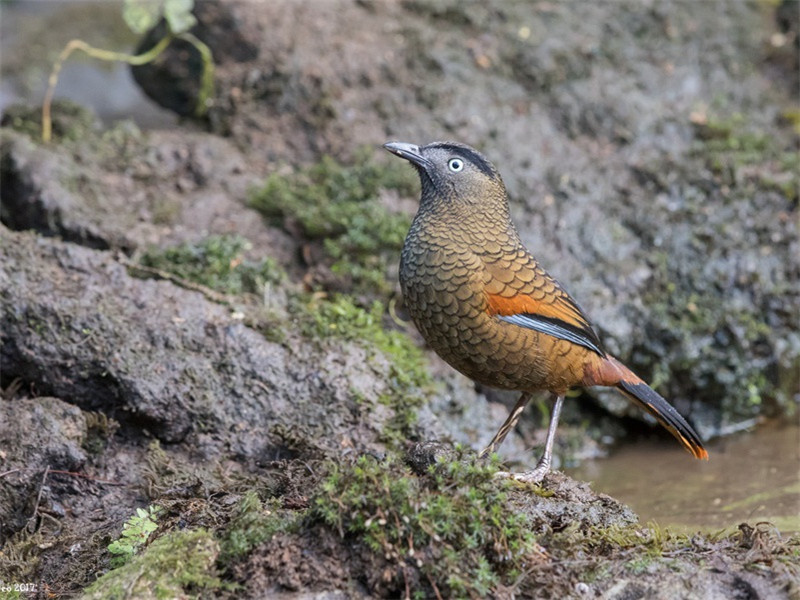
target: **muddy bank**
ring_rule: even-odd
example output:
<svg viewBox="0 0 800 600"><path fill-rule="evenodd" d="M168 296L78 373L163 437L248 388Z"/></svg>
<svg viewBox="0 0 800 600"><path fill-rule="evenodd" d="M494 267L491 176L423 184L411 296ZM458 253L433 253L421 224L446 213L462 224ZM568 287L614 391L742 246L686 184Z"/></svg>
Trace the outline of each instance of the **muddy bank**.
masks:
<svg viewBox="0 0 800 600"><path fill-rule="evenodd" d="M229 461L199 460L191 446L134 443L108 429L90 425L91 415L50 397L1 402L0 440L17 443L24 452L0 480L3 492L24 490L23 482L31 482L20 529L4 543L0 570L6 582L38 581L39 597L69 597L82 590L91 598L131 598L187 595L191 597L306 597L310 594L349 598L404 597L409 590L422 597L562 598L591 596L671 598L684 593L703 598L792 598L797 592L797 538L783 539L770 525L746 526L729 536L674 535L653 525L642 526L624 505L556 472L547 477L541 487L517 485L491 477L498 465L475 462L474 457L429 443L402 457L338 455L334 463L309 460L274 461L250 472ZM131 557L121 563L109 550L125 522L132 529L150 512L153 533L132 548ZM41 424L56 415L61 429L16 428L17 434L9 434L9 420L21 411ZM420 454L429 452L431 468L419 472Z"/></svg>

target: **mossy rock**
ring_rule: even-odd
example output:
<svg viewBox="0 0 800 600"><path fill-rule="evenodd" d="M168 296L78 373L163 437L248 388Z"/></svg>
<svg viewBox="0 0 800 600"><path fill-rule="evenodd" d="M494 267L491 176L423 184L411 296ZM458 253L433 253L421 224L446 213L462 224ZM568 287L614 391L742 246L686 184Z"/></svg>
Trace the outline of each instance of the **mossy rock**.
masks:
<svg viewBox="0 0 800 600"><path fill-rule="evenodd" d="M418 572L413 579L436 581L437 587L456 597L485 597L501 583L510 583L522 573L526 564L543 555L525 515L510 511L507 486L494 480L498 465L472 460L457 460L432 466L426 476L418 477L400 459L390 457L383 461L361 456L354 464L336 466L322 483L312 506L313 515L343 535L357 539L374 553L385 557L398 580L405 567Z"/></svg>
<svg viewBox="0 0 800 600"><path fill-rule="evenodd" d="M231 235L213 235L195 243L185 243L163 249L152 249L143 254L140 262L145 266L166 271L180 278L188 280L227 294L260 293L265 284L276 284L285 280L285 273L272 258L267 257L258 262L245 258L245 252L251 248L250 242L241 236Z"/></svg>

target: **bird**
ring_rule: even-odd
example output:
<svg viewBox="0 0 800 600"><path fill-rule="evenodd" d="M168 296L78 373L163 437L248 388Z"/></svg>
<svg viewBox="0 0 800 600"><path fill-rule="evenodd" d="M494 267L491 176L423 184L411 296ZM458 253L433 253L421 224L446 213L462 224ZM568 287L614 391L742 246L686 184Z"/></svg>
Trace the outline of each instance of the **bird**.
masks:
<svg viewBox="0 0 800 600"><path fill-rule="evenodd" d="M420 203L400 253L399 279L406 310L427 344L452 367L475 381L488 386L522 392L517 402L487 447L479 455L484 458L494 452L517 423L533 394L549 391L554 402L543 452L534 469L518 473L500 473L521 482L539 483L550 470L556 430L567 391L594 386L611 386L655 417L696 459L709 459L700 437L672 405L605 349L591 322L572 296L539 263L522 242L510 216L509 197L498 169L473 147L457 142L434 142L423 146L394 141L385 143L383 148L414 165L421 183Z"/></svg>

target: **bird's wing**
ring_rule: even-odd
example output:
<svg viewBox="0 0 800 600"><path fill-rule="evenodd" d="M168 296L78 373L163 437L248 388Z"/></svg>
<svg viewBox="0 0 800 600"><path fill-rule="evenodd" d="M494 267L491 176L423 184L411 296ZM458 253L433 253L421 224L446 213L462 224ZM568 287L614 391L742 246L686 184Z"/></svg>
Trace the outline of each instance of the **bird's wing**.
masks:
<svg viewBox="0 0 800 600"><path fill-rule="evenodd" d="M578 344L595 352L601 356L606 356L601 343L588 319L573 298L542 268L528 252L521 248L516 252L496 260L485 261L484 281L487 300L487 311L504 321Z"/></svg>

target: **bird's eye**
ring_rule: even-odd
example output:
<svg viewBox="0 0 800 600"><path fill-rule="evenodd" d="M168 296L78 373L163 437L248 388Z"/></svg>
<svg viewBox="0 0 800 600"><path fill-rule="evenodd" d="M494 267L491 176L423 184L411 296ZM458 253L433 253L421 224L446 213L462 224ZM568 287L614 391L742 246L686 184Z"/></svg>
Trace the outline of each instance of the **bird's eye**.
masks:
<svg viewBox="0 0 800 600"><path fill-rule="evenodd" d="M464 168L464 163L461 159L455 158L449 159L448 165L449 169L453 172L459 172Z"/></svg>

